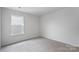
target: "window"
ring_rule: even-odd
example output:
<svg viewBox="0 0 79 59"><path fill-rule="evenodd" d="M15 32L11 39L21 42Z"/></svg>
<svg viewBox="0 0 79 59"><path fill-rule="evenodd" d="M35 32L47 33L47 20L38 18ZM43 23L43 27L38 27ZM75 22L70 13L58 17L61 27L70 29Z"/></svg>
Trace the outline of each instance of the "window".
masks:
<svg viewBox="0 0 79 59"><path fill-rule="evenodd" d="M11 35L15 35L24 34L24 17L22 16L12 15L11 18Z"/></svg>

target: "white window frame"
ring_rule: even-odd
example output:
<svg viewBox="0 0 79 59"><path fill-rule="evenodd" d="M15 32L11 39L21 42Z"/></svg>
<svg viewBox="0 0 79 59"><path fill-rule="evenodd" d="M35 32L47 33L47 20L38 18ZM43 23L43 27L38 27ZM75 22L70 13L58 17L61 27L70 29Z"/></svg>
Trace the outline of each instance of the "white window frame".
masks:
<svg viewBox="0 0 79 59"><path fill-rule="evenodd" d="M19 35L23 35L24 33L24 17L23 16L15 15L11 15L11 34L12 36ZM12 30L12 26L16 25L15 26L19 25L23 26L22 30L23 28L22 32L18 33L13 33ZM16 22L15 20L15 24L12 23L13 18L14 16L16 20L16 18L19 20L16 21L20 20L23 21L21 22L23 23L19 22L21 23L16 23ZM22 19L20 19L20 18L21 18Z"/></svg>

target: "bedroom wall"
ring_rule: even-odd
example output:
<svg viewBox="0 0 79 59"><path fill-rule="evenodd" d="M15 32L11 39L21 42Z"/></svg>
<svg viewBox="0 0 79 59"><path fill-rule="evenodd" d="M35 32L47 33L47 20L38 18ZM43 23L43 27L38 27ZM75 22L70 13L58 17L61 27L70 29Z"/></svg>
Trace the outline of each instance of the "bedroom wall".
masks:
<svg viewBox="0 0 79 59"><path fill-rule="evenodd" d="M2 17L3 15L2 20L2 46L5 45L9 44L23 40L26 40L30 38L37 37L39 36L39 23L38 25L39 21L39 17L35 16L25 13L17 11L12 10L5 8L3 8L2 11ZM11 36L10 33L10 27L11 29L10 25L11 15L20 15L24 17L24 23L25 25L24 30L25 34L21 35Z"/></svg>
<svg viewBox="0 0 79 59"><path fill-rule="evenodd" d="M75 8L77 7L73 8L65 8L60 10L53 13L48 14L43 16L40 18L41 22L40 26L41 24L41 34L42 36L47 38L50 39L55 40L69 44L71 44L71 45L79 47L79 8Z"/></svg>
<svg viewBox="0 0 79 59"><path fill-rule="evenodd" d="M0 9L0 48L1 46L1 7Z"/></svg>

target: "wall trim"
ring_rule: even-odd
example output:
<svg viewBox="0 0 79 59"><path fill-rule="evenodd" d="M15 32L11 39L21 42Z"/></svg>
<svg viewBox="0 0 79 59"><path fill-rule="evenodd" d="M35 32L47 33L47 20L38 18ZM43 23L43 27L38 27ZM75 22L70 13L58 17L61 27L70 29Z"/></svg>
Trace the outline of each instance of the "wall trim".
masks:
<svg viewBox="0 0 79 59"><path fill-rule="evenodd" d="M77 48L79 48L79 46L76 46L72 44L70 44L66 42L58 40L55 40L44 36L40 36L43 38L56 41L67 45Z"/></svg>
<svg viewBox="0 0 79 59"><path fill-rule="evenodd" d="M8 46L15 44L22 42L29 40L40 38L40 36L36 36L38 37L34 37L26 39L19 41L8 44L1 46L1 48Z"/></svg>

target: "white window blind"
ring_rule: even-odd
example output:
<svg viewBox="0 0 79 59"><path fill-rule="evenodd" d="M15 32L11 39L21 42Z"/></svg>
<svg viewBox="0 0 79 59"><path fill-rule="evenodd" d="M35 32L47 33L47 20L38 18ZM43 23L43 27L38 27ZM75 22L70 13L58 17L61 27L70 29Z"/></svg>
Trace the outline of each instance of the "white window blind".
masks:
<svg viewBox="0 0 79 59"><path fill-rule="evenodd" d="M24 17L22 16L12 15L11 18L11 35L15 35L24 34Z"/></svg>

